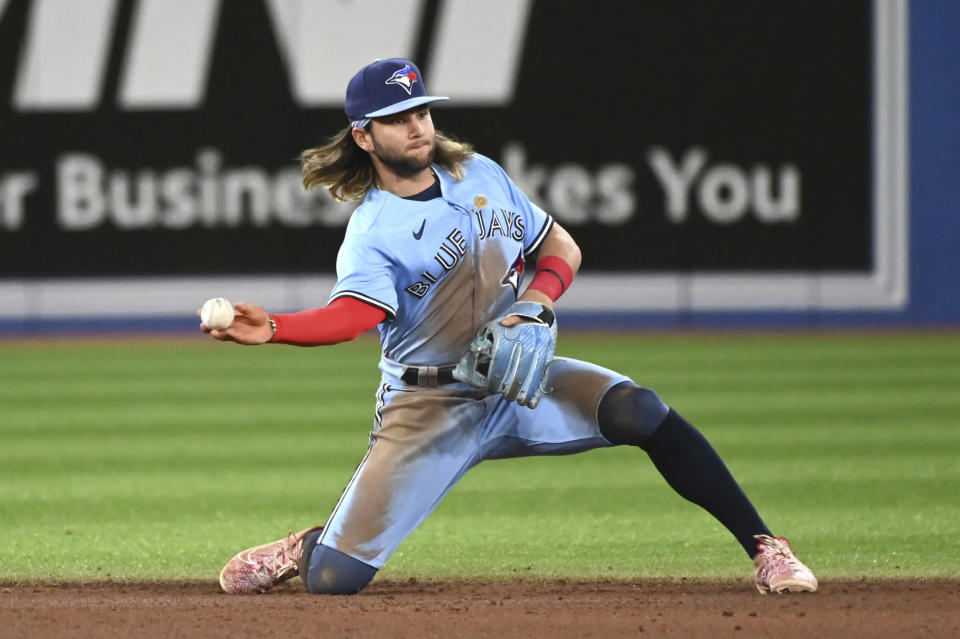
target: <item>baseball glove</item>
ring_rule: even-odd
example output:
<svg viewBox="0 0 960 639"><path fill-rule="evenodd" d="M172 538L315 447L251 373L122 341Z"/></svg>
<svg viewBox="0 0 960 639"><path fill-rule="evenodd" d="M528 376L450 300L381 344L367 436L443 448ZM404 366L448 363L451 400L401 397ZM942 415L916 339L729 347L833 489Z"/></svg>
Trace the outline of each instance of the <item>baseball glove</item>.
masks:
<svg viewBox="0 0 960 639"><path fill-rule="evenodd" d="M536 302L517 302L508 309L505 315L486 323L473 340L468 350L461 358L453 372L455 379L491 394L501 393L507 401L515 401L521 405L534 409L543 393L547 368L553 360L557 336L556 318L552 310ZM507 328L499 324L503 319L515 315L531 320Z"/></svg>

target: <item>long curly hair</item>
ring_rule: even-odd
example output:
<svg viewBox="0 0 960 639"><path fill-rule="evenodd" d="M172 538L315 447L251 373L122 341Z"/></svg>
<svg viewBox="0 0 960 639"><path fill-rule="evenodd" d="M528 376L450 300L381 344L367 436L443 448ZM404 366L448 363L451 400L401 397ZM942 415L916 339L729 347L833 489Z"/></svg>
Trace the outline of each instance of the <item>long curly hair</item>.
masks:
<svg viewBox="0 0 960 639"><path fill-rule="evenodd" d="M351 126L347 126L329 139L326 144L306 150L300 153L301 173L304 186L308 191L322 185L339 201L361 200L374 183L374 167L368 153L359 147L353 139ZM474 149L470 144L456 140L437 130L434 162L448 171L457 181L464 176L463 163L473 155Z"/></svg>

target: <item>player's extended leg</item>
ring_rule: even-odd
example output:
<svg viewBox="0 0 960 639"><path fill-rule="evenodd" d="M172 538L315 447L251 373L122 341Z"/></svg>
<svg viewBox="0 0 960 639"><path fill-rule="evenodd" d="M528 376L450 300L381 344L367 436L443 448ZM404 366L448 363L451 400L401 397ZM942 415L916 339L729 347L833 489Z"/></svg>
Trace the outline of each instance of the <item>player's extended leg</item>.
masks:
<svg viewBox="0 0 960 639"><path fill-rule="evenodd" d="M597 412L600 431L610 443L633 445L645 450L659 471L673 489L684 498L704 508L730 531L755 563L757 588L762 592L790 589L816 591L817 583L814 574L795 558L785 539L774 537L712 446L702 434L674 410L666 406L654 391L627 381L610 388L601 401Z"/></svg>
<svg viewBox="0 0 960 639"><path fill-rule="evenodd" d="M630 382L623 382L608 391L601 402L598 411L600 432L613 444L638 446L646 451L657 468L673 489L683 497L707 510L731 532L751 558L757 553L755 534L772 534L714 449L701 433L675 411L667 407L653 391Z"/></svg>
<svg viewBox="0 0 960 639"><path fill-rule="evenodd" d="M557 358L551 366L547 385L551 390L534 410L502 402L492 416L498 425L499 438L497 447L489 452L488 458L572 453L610 445L628 444L643 448L671 486L681 495L706 509L732 531L756 565L755 580L760 592L789 589L816 590L816 580L810 571L794 557L784 538L774 538L710 444L696 429L663 402L653 390L636 385L626 377L599 366L566 358Z"/></svg>

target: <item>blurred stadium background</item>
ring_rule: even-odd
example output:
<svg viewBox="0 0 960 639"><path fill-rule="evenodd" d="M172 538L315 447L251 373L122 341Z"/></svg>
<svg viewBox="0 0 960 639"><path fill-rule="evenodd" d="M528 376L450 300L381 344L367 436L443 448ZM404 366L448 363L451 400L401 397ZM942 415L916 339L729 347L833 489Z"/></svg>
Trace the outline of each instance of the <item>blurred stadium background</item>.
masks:
<svg viewBox="0 0 960 639"><path fill-rule="evenodd" d="M960 323L960 297L953 292L960 269L960 218L957 214L960 92L954 31L960 7L950 0L663 2L637 2L631 19L618 19L620 4L518 0L393 0L385 3L314 0L0 0L0 336L36 336L83 331L194 331L196 307L211 295L253 301L279 312L324 305L334 278L334 259L351 207L301 190L296 155L344 126L344 84L355 69L376 57L405 56L419 60L431 92L453 98L434 112L438 128L462 137L504 165L522 187L575 235L585 252L579 284L560 302L566 327L940 327Z"/></svg>
<svg viewBox="0 0 960 639"><path fill-rule="evenodd" d="M138 0L0 0L0 537L0 579L211 577L235 550L314 523L333 506L368 442L378 349L371 338L327 350L231 348L202 338L193 312L212 295L250 301L280 312L324 305L333 282L335 257L351 207L299 186L297 155L344 126L343 90L352 72L375 57L407 56L419 61L431 92L453 98L433 111L437 127L475 143L575 235L584 250L584 267L575 287L560 300L561 353L602 363L653 386L705 431L774 527L790 535L821 576L956 576L960 533L958 441L960 218L957 213L960 157L960 4L953 0L737 1L649 0L633 4L627 20L622 3L537 0ZM387 576L531 575L630 576L643 575L745 576L742 553L709 517L675 496L636 450L620 449L562 458L495 462L471 472L389 563ZM84 334L134 337L89 341L29 339ZM668 332L690 329L748 329L735 335ZM615 336L573 334L576 329L619 329ZM543 544L562 530L564 544Z"/></svg>

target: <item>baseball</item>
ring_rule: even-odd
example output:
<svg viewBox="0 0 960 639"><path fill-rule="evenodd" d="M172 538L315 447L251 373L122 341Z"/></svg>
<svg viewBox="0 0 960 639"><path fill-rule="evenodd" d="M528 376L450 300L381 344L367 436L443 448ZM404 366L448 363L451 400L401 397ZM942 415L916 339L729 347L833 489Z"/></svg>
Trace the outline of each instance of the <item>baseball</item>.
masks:
<svg viewBox="0 0 960 639"><path fill-rule="evenodd" d="M224 298L211 298L204 303L201 309L201 321L207 327L214 330L226 330L232 323L235 315L233 306L231 302Z"/></svg>

